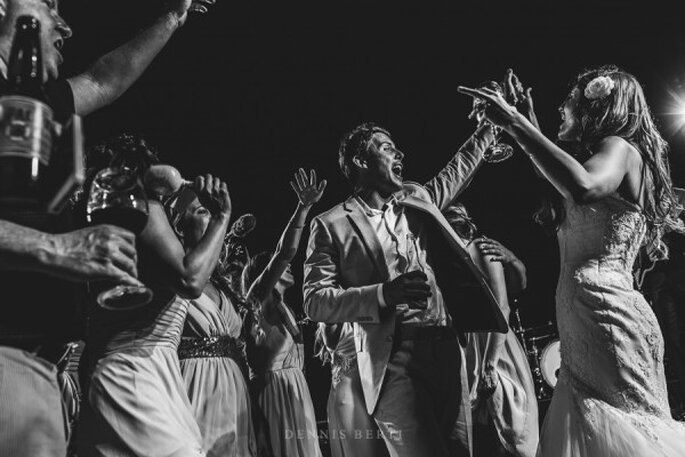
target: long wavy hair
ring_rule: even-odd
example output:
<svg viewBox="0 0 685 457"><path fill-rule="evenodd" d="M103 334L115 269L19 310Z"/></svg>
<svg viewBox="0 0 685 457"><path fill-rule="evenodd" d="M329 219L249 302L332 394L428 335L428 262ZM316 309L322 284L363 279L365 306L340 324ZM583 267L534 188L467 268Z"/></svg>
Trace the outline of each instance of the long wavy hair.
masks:
<svg viewBox="0 0 685 457"><path fill-rule="evenodd" d="M603 66L598 68L582 71L571 84L571 91L578 89L581 94L575 114L580 124L580 139L578 143L568 145L572 155L582 163L592 155L592 151L601 140L609 136L616 136L624 139L634 146L640 154L645 168L643 175L644 200L643 209L647 222L647 232L645 240L645 246L650 257L656 260L667 258L668 250L661 238L666 231L685 232L678 215L682 209L677 200L673 190L668 159L668 145L659 132L641 86L634 76L614 66ZM535 215L535 221L544 226L558 228L565 218L565 213L560 195L555 192ZM589 99L583 95L587 84L598 76L605 76L613 81L614 87L607 96L595 99Z"/></svg>

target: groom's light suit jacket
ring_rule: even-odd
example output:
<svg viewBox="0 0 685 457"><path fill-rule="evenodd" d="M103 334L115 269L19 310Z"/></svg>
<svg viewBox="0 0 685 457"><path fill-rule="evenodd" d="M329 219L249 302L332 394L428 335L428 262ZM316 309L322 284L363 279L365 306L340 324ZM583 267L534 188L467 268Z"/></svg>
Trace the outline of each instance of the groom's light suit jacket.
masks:
<svg viewBox="0 0 685 457"><path fill-rule="evenodd" d="M313 219L304 269L304 310L313 321L332 323L352 322L360 376L368 414L373 414L379 396L395 333L395 307L380 309L378 295L383 283L391 279L380 242L356 198L351 198ZM410 229L418 219L423 223L428 237L428 256L453 326L460 331L507 331L507 325L495 298L484 277L467 252L463 242L452 229L441 213L468 184L481 162L483 150L488 144L481 131L476 133L465 143L442 171L424 186L406 181L397 196L398 204L404 205Z"/></svg>

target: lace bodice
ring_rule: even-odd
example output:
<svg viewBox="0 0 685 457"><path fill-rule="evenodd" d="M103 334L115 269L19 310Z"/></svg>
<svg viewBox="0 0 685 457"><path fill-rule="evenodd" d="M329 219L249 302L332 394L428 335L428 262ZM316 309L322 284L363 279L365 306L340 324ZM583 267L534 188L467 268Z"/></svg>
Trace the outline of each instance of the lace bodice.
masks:
<svg viewBox="0 0 685 457"><path fill-rule="evenodd" d="M560 255L562 268L573 269L575 274L581 274L584 269L597 269L603 272L623 275L628 280L632 275L632 268L645 235L646 229L646 219L638 206L617 196L612 196L590 204L578 205L571 202L566 203L566 218L558 233ZM598 281L611 280L615 278L597 277Z"/></svg>

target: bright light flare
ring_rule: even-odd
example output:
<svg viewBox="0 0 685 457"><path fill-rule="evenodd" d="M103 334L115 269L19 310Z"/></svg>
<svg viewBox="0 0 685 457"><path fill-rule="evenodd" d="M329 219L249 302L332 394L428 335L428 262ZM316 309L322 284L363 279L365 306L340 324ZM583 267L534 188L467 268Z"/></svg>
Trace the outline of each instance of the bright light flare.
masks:
<svg viewBox="0 0 685 457"><path fill-rule="evenodd" d="M673 134L681 132L685 127L685 93L679 92L672 89L668 89L669 102L666 110L663 114L670 118L670 126L673 130Z"/></svg>

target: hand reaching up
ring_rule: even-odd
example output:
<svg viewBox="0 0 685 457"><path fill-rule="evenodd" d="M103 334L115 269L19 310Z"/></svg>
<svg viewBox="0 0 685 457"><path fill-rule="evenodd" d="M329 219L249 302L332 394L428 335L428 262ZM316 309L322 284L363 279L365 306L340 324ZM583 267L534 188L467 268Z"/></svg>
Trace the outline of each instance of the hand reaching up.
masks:
<svg viewBox="0 0 685 457"><path fill-rule="evenodd" d="M189 12L205 13L208 11L208 7L214 4L216 0L167 0L167 6L168 12L174 15L178 23L179 27L183 25L187 19Z"/></svg>
<svg viewBox="0 0 685 457"><path fill-rule="evenodd" d="M483 112L487 121L497 126L505 128L512 124L519 114L515 107L509 104L504 98L503 94L495 90L488 87L482 87L478 89L469 88L462 86L458 86L457 91L463 94L468 95L485 103L485 109Z"/></svg>
<svg viewBox="0 0 685 457"><path fill-rule="evenodd" d="M524 87L517 75L513 71L512 69L508 69L505 79L505 85L504 89L505 93L505 99L510 103L521 108L523 113L536 128L540 130L539 122L535 113L532 96L532 88L528 87L524 91Z"/></svg>
<svg viewBox="0 0 685 457"><path fill-rule="evenodd" d="M194 184L195 191L202 205L210 211L214 215L221 214L230 217L232 208L232 204L226 183L218 178L208 174L206 175L197 177Z"/></svg>
<svg viewBox="0 0 685 457"><path fill-rule="evenodd" d="M308 175L301 167L294 175L294 181L290 181L291 186L297 195L302 206L309 207L318 202L322 196L327 183L325 179L318 184L315 170L311 169Z"/></svg>
<svg viewBox="0 0 685 457"><path fill-rule="evenodd" d="M524 113L536 129L541 130L534 108L533 100L532 95L532 88L526 88L524 102L523 100Z"/></svg>
<svg viewBox="0 0 685 457"><path fill-rule="evenodd" d="M504 81L504 85L503 89L504 93L504 98L510 103L515 106L524 101L525 97L525 94L523 86L518 77L511 68L507 70Z"/></svg>

